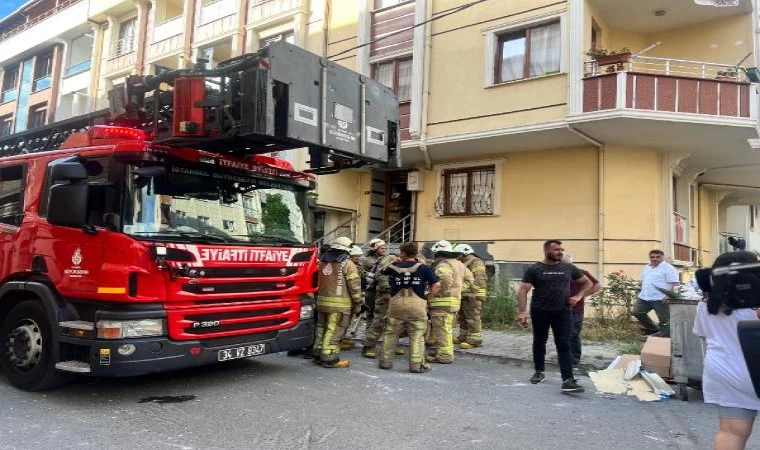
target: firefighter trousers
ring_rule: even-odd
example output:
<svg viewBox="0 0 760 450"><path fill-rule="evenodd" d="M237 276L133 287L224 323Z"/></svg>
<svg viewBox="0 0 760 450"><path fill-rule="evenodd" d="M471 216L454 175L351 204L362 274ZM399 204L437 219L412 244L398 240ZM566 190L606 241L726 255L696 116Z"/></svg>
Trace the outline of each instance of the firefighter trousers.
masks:
<svg viewBox="0 0 760 450"><path fill-rule="evenodd" d="M390 301L383 337L383 343L380 364L391 364L401 335L405 330L409 337L409 369L413 371L419 371L424 363L425 353L425 334L427 330L427 303L424 299L408 294L407 295L394 297Z"/></svg>
<svg viewBox="0 0 760 450"><path fill-rule="evenodd" d="M466 342L470 344L477 345L482 344L482 316L483 300L474 298L462 298L461 308L459 312L459 323L460 329L459 338L461 342Z"/></svg>
<svg viewBox="0 0 760 450"><path fill-rule="evenodd" d="M318 311L317 326L313 351L314 355L320 358L322 362L330 362L339 360L340 356L340 343L351 321L351 311L333 312L324 312Z"/></svg>
<svg viewBox="0 0 760 450"><path fill-rule="evenodd" d="M390 298L389 294L385 293L383 294L378 294L375 301L375 305L372 323L367 331L365 338L362 346L374 348L382 336L387 316Z"/></svg>
<svg viewBox="0 0 760 450"><path fill-rule="evenodd" d="M430 317L431 324L430 334L430 338L436 348L434 355L438 361L452 362L454 358L453 335L452 337L453 324L457 313L443 310L430 310Z"/></svg>

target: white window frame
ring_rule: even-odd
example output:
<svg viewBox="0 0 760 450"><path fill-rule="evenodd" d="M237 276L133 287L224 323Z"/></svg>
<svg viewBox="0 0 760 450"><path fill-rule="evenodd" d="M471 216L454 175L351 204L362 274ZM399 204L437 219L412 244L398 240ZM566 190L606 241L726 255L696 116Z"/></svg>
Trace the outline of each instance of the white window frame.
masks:
<svg viewBox="0 0 760 450"><path fill-rule="evenodd" d="M493 27L481 30L485 37L485 72L484 87L499 86L514 83L540 79L557 75L567 74L567 42L569 38L567 27L567 17L565 12L554 12ZM554 22L559 19L560 25L560 34L561 38L560 49L560 68L558 74L547 75L497 83L495 79L496 59L496 55L498 48L499 36L503 34Z"/></svg>
<svg viewBox="0 0 760 450"><path fill-rule="evenodd" d="M443 178L444 171L449 170L464 169L474 167L494 166L493 214L487 215L448 215L440 214L434 207L434 212L437 218L448 219L458 219L481 218L499 217L501 213L502 167L506 159L500 157L499 159L477 160L462 162L437 164L432 167L435 173L436 185L435 197L436 201L441 194L444 187Z"/></svg>

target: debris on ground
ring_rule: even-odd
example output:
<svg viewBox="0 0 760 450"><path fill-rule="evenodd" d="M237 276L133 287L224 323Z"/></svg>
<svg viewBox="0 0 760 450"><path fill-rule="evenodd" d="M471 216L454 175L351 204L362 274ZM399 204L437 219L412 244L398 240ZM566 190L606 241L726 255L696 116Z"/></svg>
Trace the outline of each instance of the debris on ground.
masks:
<svg viewBox="0 0 760 450"><path fill-rule="evenodd" d="M641 401L656 401L667 400L675 393L662 377L642 366L641 358L637 355L623 355L616 358L607 369L589 373L590 378L594 384L596 389L599 393L634 396Z"/></svg>

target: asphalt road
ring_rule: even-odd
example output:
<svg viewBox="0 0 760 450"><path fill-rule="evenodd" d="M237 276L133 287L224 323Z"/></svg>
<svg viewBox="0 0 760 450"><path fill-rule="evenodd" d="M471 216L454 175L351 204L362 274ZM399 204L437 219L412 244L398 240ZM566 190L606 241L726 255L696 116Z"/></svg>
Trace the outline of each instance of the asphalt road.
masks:
<svg viewBox="0 0 760 450"><path fill-rule="evenodd" d="M302 358L272 355L209 367L155 376L125 379L82 379L79 383L44 393L26 393L12 388L0 376L0 449L41 449L86 448L109 449L205 449L396 448L605 449L710 448L717 421L712 408L699 402L684 403L676 400L644 404L632 398L596 394L589 379L580 378L588 392L573 396L559 393L559 374L550 374L546 383L534 387L528 383L531 370L504 365L461 359L451 366L438 366L429 374L411 374L406 371L406 359L398 359L392 371L380 371L373 362L352 351L347 354L355 363L350 369L323 369ZM760 436L755 436L748 448L760 448Z"/></svg>

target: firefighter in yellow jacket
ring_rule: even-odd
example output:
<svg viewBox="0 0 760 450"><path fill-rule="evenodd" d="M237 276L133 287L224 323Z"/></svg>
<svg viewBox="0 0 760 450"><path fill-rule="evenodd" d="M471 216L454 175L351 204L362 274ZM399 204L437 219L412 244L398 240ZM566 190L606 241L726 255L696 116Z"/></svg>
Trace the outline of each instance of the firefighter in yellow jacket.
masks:
<svg viewBox="0 0 760 450"><path fill-rule="evenodd" d="M471 349L482 345L482 322L481 318L483 305L486 299L487 289L487 279L485 262L475 254L473 248L467 244L460 244L455 246L454 251L461 254L460 261L473 273L474 283L471 290L462 292L462 302L459 315L460 335L454 339L454 344L460 344L462 349Z"/></svg>
<svg viewBox="0 0 760 450"><path fill-rule="evenodd" d="M361 308L362 297L359 272L354 263L349 259L352 243L350 239L341 236L335 240L321 258L319 268L319 289L317 295L317 309L318 317L314 348L314 362L328 368L345 368L350 366L350 361L340 359L340 348L341 340L350 324L352 313L358 313Z"/></svg>
<svg viewBox="0 0 760 450"><path fill-rule="evenodd" d="M445 240L435 243L431 249L435 259L434 264L434 271L441 284L441 288L437 296L433 297L429 300L429 313L431 321L430 342L436 350L427 357L427 361L436 363L449 364L453 363L454 353L452 330L455 317L460 308L462 291L466 292L470 290L474 282L473 275L458 258L459 254L455 253L451 243Z"/></svg>

